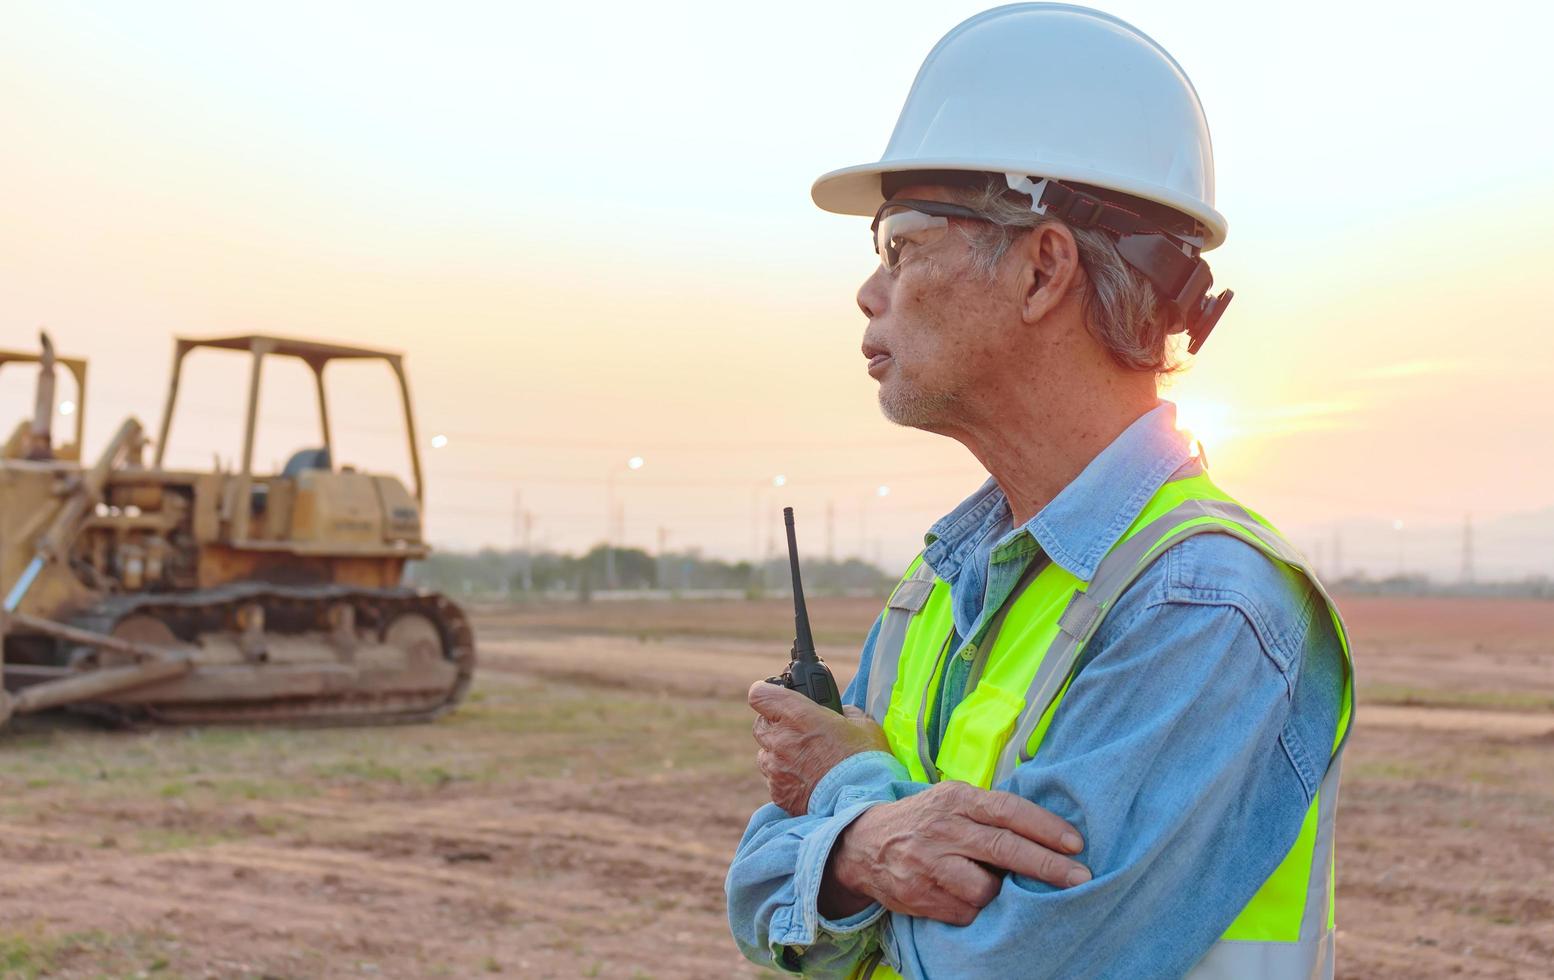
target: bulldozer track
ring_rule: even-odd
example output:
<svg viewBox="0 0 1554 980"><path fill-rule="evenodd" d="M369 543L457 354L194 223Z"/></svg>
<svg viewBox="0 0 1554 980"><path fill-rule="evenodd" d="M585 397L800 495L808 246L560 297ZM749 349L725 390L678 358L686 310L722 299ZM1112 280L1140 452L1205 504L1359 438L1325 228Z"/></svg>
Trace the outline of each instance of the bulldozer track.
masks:
<svg viewBox="0 0 1554 980"><path fill-rule="evenodd" d="M69 621L71 625L109 635L119 623L131 616L150 616L166 624L180 641L195 644L202 633L226 629L240 607L258 603L265 611L267 633L273 623L276 632L317 633L323 643L328 635L319 629L328 608L346 602L355 608L357 628L382 634L394 620L408 612L424 616L434 624L440 636L443 656L457 667L454 683L444 691L383 694L346 692L253 702L241 701L86 706L90 712L123 723L295 725L343 726L427 722L455 708L468 691L476 660L473 630L461 608L441 594L405 588L378 589L336 585L294 586L247 582L182 593L111 596Z"/></svg>

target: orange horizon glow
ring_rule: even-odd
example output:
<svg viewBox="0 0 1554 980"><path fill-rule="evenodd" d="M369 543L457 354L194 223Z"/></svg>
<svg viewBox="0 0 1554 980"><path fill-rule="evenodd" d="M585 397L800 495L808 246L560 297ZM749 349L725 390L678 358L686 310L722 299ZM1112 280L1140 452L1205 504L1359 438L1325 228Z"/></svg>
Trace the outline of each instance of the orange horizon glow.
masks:
<svg viewBox="0 0 1554 980"><path fill-rule="evenodd" d="M605 537L612 480L626 511L625 544L654 549L662 527L673 545L733 558L765 553L781 505L796 506L806 549L904 564L929 526L985 478L961 446L884 422L857 350L864 323L852 295L873 264L864 221L820 213L807 200L818 173L878 156L921 56L958 19L988 4L919 2L748 13L709 3L667 16L626 4L588 13L472 6L432 17L406 7L359 14L290 4L244 11L175 4L142 10L25 2L13 8L0 62L0 121L14 137L0 163L0 344L30 350L46 324L59 350L92 361L86 403L88 459L127 414L158 424L173 336L269 332L405 350L428 478L428 534L443 547L513 546L522 513L532 513L536 545L581 551ZM1237 299L1196 362L1162 391L1205 447L1218 481L1302 542L1326 542L1341 526L1451 528L1554 508L1554 407L1541 393L1554 351L1540 284L1554 251L1541 230L1554 213L1554 136L1529 126L1531 93L1554 90L1528 9L1514 33L1467 45L1462 24L1340 7L1287 14L1233 4L1107 4L1170 48L1196 82L1213 130L1228 244L1208 256ZM184 466L236 455L246 376L240 361L214 356L189 367L170 453ZM396 396L387 373L361 369L331 377L340 461L403 470ZM271 362L257 463L268 466L315 439L316 415L305 376ZM30 410L30 381L15 367L0 375L0 414L14 421ZM1554 570L1552 543L1528 544L1517 568ZM1390 548L1368 558L1353 544L1349 563L1389 571ZM1449 547L1430 567L1452 568Z"/></svg>

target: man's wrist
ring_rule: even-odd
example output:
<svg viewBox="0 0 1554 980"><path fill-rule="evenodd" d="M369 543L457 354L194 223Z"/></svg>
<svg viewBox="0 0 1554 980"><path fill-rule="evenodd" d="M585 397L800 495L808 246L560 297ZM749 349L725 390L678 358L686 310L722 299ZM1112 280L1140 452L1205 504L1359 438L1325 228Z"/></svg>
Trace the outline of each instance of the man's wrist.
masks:
<svg viewBox="0 0 1554 980"><path fill-rule="evenodd" d="M909 779L906 768L887 751L870 750L852 754L836 764L815 785L809 798L807 813L812 816L831 815L866 798L890 798L889 783Z"/></svg>
<svg viewBox="0 0 1554 980"><path fill-rule="evenodd" d="M879 807L873 807L860 815L842 831L831 848L819 890L817 906L820 914L826 919L839 920L855 915L874 903L874 899L864 890L867 886L860 872L869 866L868 860L861 853L864 836L859 834L860 824L864 824Z"/></svg>

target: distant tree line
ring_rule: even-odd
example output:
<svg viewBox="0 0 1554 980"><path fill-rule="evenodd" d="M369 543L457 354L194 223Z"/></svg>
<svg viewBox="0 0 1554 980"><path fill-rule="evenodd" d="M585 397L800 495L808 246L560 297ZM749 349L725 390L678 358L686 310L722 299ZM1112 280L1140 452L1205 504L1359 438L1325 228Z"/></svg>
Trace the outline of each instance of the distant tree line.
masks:
<svg viewBox="0 0 1554 980"><path fill-rule="evenodd" d="M1546 575L1534 575L1521 580L1473 582L1439 582L1418 574L1396 575L1374 579L1361 574L1347 576L1329 585L1335 593L1363 595L1396 595L1529 598L1554 599L1554 579Z"/></svg>
<svg viewBox="0 0 1554 980"><path fill-rule="evenodd" d="M406 579L413 585L457 595L514 596L529 594L564 593L584 596L611 587L616 589L685 592L714 590L735 591L754 597L770 592L786 593L792 584L786 556L765 563L729 562L705 557L693 550L655 556L637 548L615 548L612 557L601 544L583 555L486 548L474 553L441 551L409 565ZM805 594L821 595L865 592L884 594L896 579L861 559L831 560L805 558L802 567Z"/></svg>
<svg viewBox="0 0 1554 980"><path fill-rule="evenodd" d="M483 549L475 553L443 551L409 565L406 578L411 584L452 594L497 597L563 593L583 597L609 587L611 561L603 544L580 556L549 551L527 554L520 550ZM624 590L660 590L674 592L734 591L752 597L790 590L789 568L785 557L762 563L724 561L705 557L693 550L655 556L636 548L615 548L613 559L614 588ZM1542 574L1517 581L1442 583L1421 575L1395 575L1382 578L1355 574L1327 583L1336 594L1554 598L1554 578ZM806 595L828 595L887 592L896 579L873 565L855 558L838 561L806 558L802 568Z"/></svg>

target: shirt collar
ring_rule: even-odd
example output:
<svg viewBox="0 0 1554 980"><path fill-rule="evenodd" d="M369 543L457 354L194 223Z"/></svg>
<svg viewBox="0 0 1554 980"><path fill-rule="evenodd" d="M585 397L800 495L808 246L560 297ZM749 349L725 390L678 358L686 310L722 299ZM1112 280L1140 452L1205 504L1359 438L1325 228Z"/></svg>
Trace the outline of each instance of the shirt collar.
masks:
<svg viewBox="0 0 1554 980"><path fill-rule="evenodd" d="M1163 400L1156 407L1136 420L1086 466L1083 471L1027 523L1004 534L990 551L993 562L1006 561L1039 548L1057 564L1081 580L1090 581L1099 563L1168 478L1191 458L1189 438L1177 430L1175 405ZM945 581L957 578L961 564L975 552L988 533L1010 520L1007 497L992 478L924 534L925 560Z"/></svg>

